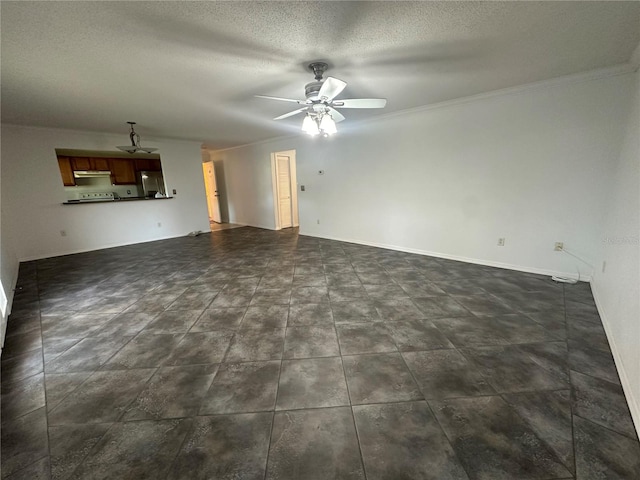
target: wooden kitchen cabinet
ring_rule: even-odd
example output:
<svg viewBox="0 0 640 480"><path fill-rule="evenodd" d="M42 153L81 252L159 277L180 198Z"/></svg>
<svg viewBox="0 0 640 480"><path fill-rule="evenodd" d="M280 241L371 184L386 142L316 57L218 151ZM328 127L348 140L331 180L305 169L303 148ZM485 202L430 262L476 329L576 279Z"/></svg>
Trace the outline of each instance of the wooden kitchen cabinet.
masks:
<svg viewBox="0 0 640 480"><path fill-rule="evenodd" d="M76 185L72 166L70 157L58 157L58 162L60 171L64 186L74 186Z"/></svg>
<svg viewBox="0 0 640 480"><path fill-rule="evenodd" d="M161 163L159 159L146 159L136 158L135 163L136 171L140 172L141 171L161 171Z"/></svg>
<svg viewBox="0 0 640 480"><path fill-rule="evenodd" d="M106 171L110 170L109 162L109 158L89 157L71 157L71 165L74 171Z"/></svg>
<svg viewBox="0 0 640 480"><path fill-rule="evenodd" d="M136 184L136 178L134 160L113 158L109 159L109 163L111 174L112 184L117 185Z"/></svg>
<svg viewBox="0 0 640 480"><path fill-rule="evenodd" d="M91 170L106 171L110 170L109 160L108 158L92 157L90 158Z"/></svg>
<svg viewBox="0 0 640 480"><path fill-rule="evenodd" d="M71 157L71 165L74 171L83 171L92 170L91 165L90 158L86 157Z"/></svg>

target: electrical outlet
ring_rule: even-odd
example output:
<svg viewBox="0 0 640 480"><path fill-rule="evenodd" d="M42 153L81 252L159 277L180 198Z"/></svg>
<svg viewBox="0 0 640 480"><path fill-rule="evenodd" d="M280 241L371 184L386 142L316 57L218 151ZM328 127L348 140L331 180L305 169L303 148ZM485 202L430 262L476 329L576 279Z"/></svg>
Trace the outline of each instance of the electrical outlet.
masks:
<svg viewBox="0 0 640 480"><path fill-rule="evenodd" d="M563 249L563 242L555 242L554 251L562 251Z"/></svg>
<svg viewBox="0 0 640 480"><path fill-rule="evenodd" d="M177 194L177 190L175 189L172 190L173 195L176 195Z"/></svg>
<svg viewBox="0 0 640 480"><path fill-rule="evenodd" d="M505 244L505 238L499 238L497 244L499 246L504 246Z"/></svg>
<svg viewBox="0 0 640 480"><path fill-rule="evenodd" d="M60 234L62 237L66 237L67 235L66 231L65 230L61 230L60 233Z"/></svg>
<svg viewBox="0 0 640 480"><path fill-rule="evenodd" d="M305 190L305 185L301 185L300 189L304 192Z"/></svg>
<svg viewBox="0 0 640 480"><path fill-rule="evenodd" d="M159 229L162 225L162 223L161 222L157 222L157 226Z"/></svg>

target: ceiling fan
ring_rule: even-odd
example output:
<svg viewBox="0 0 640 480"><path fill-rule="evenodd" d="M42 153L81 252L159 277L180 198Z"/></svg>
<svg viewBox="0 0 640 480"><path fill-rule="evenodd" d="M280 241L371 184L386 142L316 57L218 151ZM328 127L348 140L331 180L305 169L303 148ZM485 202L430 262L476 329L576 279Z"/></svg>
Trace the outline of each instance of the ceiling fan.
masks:
<svg viewBox="0 0 640 480"><path fill-rule="evenodd" d="M300 100L262 95L256 95L256 97L274 100L296 103L303 106L297 109L274 118L274 120L281 120L302 113L306 113L302 126L302 130L311 135L320 135L326 136L336 133L336 124L346 119L336 108L384 108L386 104L386 99L375 98L341 99L335 99L345 88L347 83L333 77L327 77L324 81L322 77L329 64L322 62L313 62L308 66L315 76L315 81L308 83L305 87L306 100Z"/></svg>

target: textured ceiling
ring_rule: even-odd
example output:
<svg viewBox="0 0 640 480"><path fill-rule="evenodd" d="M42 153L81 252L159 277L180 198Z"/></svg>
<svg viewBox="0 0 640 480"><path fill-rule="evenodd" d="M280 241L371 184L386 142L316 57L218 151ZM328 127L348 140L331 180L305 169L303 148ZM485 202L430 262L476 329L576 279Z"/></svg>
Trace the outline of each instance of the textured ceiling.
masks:
<svg viewBox="0 0 640 480"><path fill-rule="evenodd" d="M296 105L254 98L255 93L304 99L304 85L314 78L305 68L309 61L323 59L332 66L328 73L349 83L341 98L382 97L389 99L385 110L342 110L350 121L484 92L627 62L640 42L640 2L170 2L59 2L1 1L1 94L3 123L122 133L126 140L128 120L137 121L141 137L156 136L195 140L221 148L299 132L300 116L277 122L271 118L293 109Z"/></svg>

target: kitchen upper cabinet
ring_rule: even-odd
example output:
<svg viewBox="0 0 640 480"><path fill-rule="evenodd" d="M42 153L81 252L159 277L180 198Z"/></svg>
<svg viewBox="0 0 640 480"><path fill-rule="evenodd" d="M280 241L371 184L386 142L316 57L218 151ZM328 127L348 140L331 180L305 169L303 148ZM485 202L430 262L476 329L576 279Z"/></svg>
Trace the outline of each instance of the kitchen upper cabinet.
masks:
<svg viewBox="0 0 640 480"><path fill-rule="evenodd" d="M108 158L90 157L71 157L71 164L74 171L106 171L110 170L109 160Z"/></svg>
<svg viewBox="0 0 640 480"><path fill-rule="evenodd" d="M111 172L112 184L117 185L136 184L136 178L134 160L113 158L108 160Z"/></svg>
<svg viewBox="0 0 640 480"><path fill-rule="evenodd" d="M70 157L58 157L58 162L60 171L64 186L74 186L76 185L72 166Z"/></svg>
<svg viewBox="0 0 640 480"><path fill-rule="evenodd" d="M109 160L108 158L92 157L91 159L90 157L91 170L106 171L110 170Z"/></svg>
<svg viewBox="0 0 640 480"><path fill-rule="evenodd" d="M140 172L141 171L161 171L161 163L159 159L148 159L136 158L135 163L136 171Z"/></svg>

